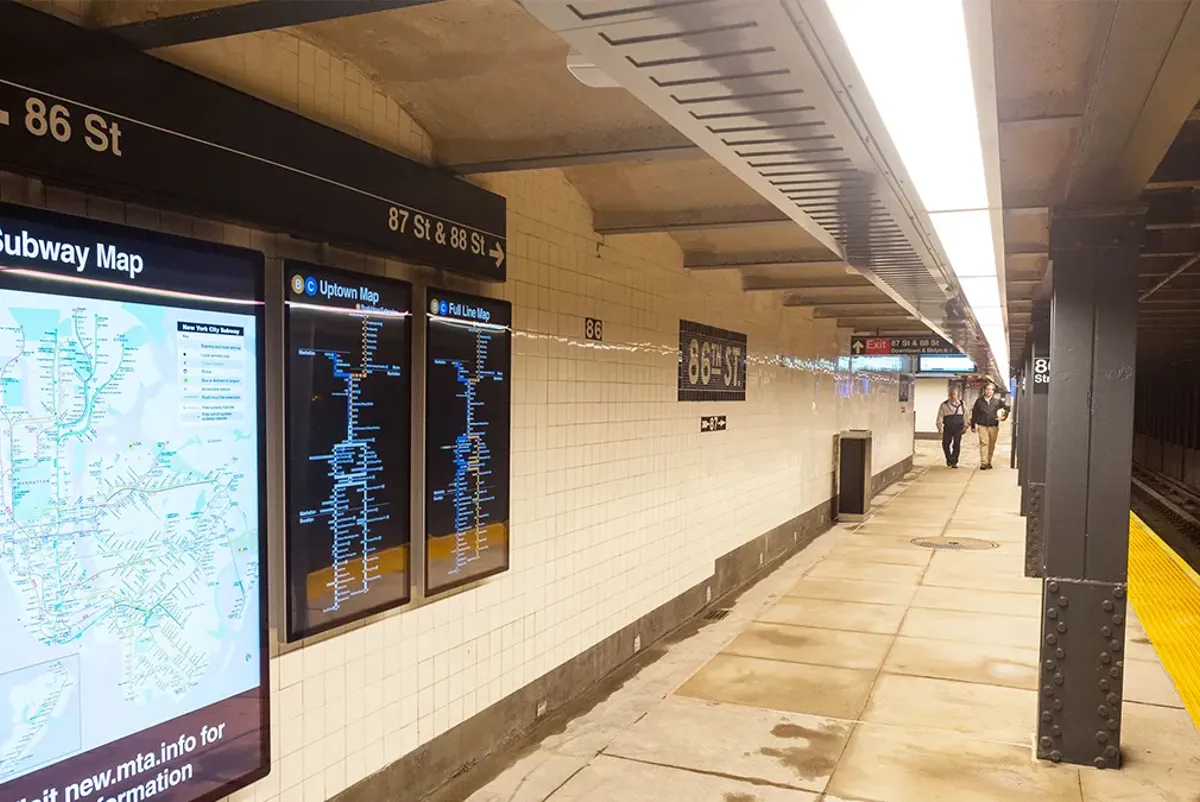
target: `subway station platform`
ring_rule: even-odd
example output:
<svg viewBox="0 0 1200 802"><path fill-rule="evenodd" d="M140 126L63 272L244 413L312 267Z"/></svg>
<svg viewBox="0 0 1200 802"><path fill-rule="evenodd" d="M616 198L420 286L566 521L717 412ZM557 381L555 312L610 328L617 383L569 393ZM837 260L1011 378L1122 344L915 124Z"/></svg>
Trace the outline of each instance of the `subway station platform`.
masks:
<svg viewBox="0 0 1200 802"><path fill-rule="evenodd" d="M943 468L936 445L918 442L914 472L876 498L871 516L861 524L837 526L728 606L728 614L665 646L618 689L519 754L469 797L470 802L573 802L587 800L726 802L825 800L829 802L975 802L1034 799L1055 802L1194 802L1200 792L1200 735L1137 616L1139 573L1134 570L1126 642L1123 768L1109 771L1037 761L1033 751L1037 701L1040 581L1022 577L1023 528L1014 474L1006 468L981 473L973 448L965 448L961 470ZM913 538L947 538L959 548L933 549L913 545ZM1006 447L1002 445L995 464L1007 464Z"/></svg>

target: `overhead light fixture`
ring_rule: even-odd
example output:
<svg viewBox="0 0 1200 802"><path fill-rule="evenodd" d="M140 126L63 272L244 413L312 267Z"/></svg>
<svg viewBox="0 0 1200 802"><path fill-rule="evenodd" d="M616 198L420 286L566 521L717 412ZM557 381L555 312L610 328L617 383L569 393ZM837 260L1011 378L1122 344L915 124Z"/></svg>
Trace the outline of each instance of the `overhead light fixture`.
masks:
<svg viewBox="0 0 1200 802"><path fill-rule="evenodd" d="M826 0L863 79L925 207L928 212L986 208L988 204L981 143L962 0L921 0L915 3L892 0Z"/></svg>
<svg viewBox="0 0 1200 802"><path fill-rule="evenodd" d="M947 212L931 214L930 219L956 276L960 278L976 276L995 276L997 272L996 258L989 212L985 209L967 211Z"/></svg>
<svg viewBox="0 0 1200 802"><path fill-rule="evenodd" d="M963 0L924 0L908 3L891 0L825 0L921 202L927 212L950 265L964 291L1003 376L1007 378L1008 356L998 275L999 253L990 213L981 134Z"/></svg>

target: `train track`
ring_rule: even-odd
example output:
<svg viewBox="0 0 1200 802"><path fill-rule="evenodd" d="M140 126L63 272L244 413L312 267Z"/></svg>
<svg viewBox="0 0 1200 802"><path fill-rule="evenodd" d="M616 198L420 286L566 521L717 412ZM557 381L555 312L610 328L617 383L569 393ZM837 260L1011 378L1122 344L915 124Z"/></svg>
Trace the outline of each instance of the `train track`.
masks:
<svg viewBox="0 0 1200 802"><path fill-rule="evenodd" d="M1134 511L1181 557L1195 570L1200 571L1200 491L1169 477L1140 465L1134 464L1132 506Z"/></svg>

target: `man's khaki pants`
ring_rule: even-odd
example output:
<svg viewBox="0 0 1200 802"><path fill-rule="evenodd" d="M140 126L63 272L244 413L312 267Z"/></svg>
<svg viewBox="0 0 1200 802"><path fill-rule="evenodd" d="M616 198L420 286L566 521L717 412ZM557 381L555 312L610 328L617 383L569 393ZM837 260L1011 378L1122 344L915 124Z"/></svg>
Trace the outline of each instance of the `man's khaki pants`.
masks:
<svg viewBox="0 0 1200 802"><path fill-rule="evenodd" d="M979 436L981 467L990 467L996 444L998 433L998 426L981 426L976 427Z"/></svg>

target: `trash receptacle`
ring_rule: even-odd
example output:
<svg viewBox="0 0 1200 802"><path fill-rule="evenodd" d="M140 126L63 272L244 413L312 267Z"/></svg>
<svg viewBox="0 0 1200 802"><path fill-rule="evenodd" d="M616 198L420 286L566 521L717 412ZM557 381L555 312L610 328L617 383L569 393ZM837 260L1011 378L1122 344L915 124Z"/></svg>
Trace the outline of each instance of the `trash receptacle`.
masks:
<svg viewBox="0 0 1200 802"><path fill-rule="evenodd" d="M872 496L871 484L872 480L871 471L872 432L868 430L848 430L840 433L838 468L839 483L838 492L838 520L852 522L863 520L869 509Z"/></svg>

